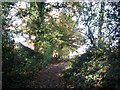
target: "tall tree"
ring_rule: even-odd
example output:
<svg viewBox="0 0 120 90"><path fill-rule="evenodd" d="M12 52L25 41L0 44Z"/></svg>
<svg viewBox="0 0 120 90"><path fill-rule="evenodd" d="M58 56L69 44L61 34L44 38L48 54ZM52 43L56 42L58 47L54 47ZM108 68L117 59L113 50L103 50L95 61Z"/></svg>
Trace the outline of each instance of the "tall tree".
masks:
<svg viewBox="0 0 120 90"><path fill-rule="evenodd" d="M100 47L101 48L103 44L103 38L102 31L103 27L102 29L104 23L104 19L105 15L104 17L105 9L105 2L101 2L101 5L99 15L99 23L98 30L99 28L98 33L98 47Z"/></svg>
<svg viewBox="0 0 120 90"><path fill-rule="evenodd" d="M76 23L72 19L74 15L73 14L72 9L67 7L70 4L62 3L44 3L42 2L38 3L39 2L32 4L31 9L31 15L29 20L28 21L28 27L27 32L34 35L36 37L35 42L36 46L35 47L38 52L41 47L41 52L43 48L46 41L53 47L55 47L52 50L56 49L55 48L56 46L57 50L61 50L65 45L73 47L70 43L79 42L80 40L78 42L78 38L80 38L80 34L76 34L77 36L73 35L76 33L74 32L73 31L74 23ZM59 14L57 15L51 15L52 11L53 13L55 11ZM73 39L74 37L74 41Z"/></svg>
<svg viewBox="0 0 120 90"><path fill-rule="evenodd" d="M87 38L86 40L91 42L89 43L94 47L98 46L97 45L96 41L95 41L97 37L96 36L98 21L98 15L97 17L98 11L98 3L94 2L84 2L84 1L80 3L82 7L80 8L79 6L78 9L80 9L78 13L79 13L79 17L78 18L79 21L78 24L79 22L78 27L78 29L79 27L80 29L81 27L80 32L83 32ZM82 27L80 25L82 25L83 28L81 28Z"/></svg>
<svg viewBox="0 0 120 90"><path fill-rule="evenodd" d="M120 5L119 7L120 2L109 2L108 5L110 8L107 9L107 27L109 31L109 34L106 36L109 37L109 46L110 46L114 43L116 43L114 41L118 40L118 44L119 46L120 38L119 40L120 34L120 8L119 10Z"/></svg>

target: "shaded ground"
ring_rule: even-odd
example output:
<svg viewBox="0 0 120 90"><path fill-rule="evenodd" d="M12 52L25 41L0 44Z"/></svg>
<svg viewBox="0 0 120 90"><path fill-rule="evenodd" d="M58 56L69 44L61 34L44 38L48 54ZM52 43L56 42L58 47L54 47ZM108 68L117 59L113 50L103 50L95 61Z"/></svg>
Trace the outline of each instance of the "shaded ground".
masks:
<svg viewBox="0 0 120 90"><path fill-rule="evenodd" d="M55 64L57 63L51 64L49 64L45 67L47 68L41 69L43 70L38 71L37 76L36 74L33 80L32 80L29 86L31 88L66 88L65 83L62 76L62 71L65 67L66 66L70 63L67 62L58 62L60 63Z"/></svg>
<svg viewBox="0 0 120 90"><path fill-rule="evenodd" d="M35 75L29 75L31 74L21 76L19 75L14 76L16 77L5 78L4 76L4 79L7 80L3 82L3 86L1 87L6 88L71 88L71 86L65 84L65 81L64 81L62 72L64 68L68 65L69 65L69 61L67 62L63 61L61 62L57 62L56 64L56 60L55 62L53 62L49 64L44 68L43 69L38 71Z"/></svg>

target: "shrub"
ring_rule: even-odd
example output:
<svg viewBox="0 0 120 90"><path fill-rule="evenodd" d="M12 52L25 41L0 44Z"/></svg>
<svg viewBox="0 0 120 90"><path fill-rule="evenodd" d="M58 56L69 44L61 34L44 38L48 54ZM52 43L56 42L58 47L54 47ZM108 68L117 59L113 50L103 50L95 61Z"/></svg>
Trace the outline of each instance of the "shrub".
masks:
<svg viewBox="0 0 120 90"><path fill-rule="evenodd" d="M64 73L64 77L67 83L71 83L75 85L75 87L80 88L87 89L99 87L102 87L106 76L106 72L109 70L110 64L108 62L108 57L107 53L104 49L98 48L94 48L92 49L91 49L86 53L82 55L80 56L82 57L78 57L73 60L72 59L72 64L71 68L65 70Z"/></svg>

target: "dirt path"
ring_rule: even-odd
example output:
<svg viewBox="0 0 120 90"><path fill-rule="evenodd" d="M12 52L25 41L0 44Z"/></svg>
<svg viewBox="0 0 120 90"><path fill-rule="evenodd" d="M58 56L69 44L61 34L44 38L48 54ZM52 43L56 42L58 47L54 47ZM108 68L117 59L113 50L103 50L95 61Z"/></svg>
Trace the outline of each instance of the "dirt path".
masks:
<svg viewBox="0 0 120 90"><path fill-rule="evenodd" d="M35 75L34 80L33 79L30 86L33 88L65 88L65 83L62 76L62 71L65 67L66 66L68 65L68 62L61 62L57 64L51 64L47 65L47 67L38 72L36 76Z"/></svg>

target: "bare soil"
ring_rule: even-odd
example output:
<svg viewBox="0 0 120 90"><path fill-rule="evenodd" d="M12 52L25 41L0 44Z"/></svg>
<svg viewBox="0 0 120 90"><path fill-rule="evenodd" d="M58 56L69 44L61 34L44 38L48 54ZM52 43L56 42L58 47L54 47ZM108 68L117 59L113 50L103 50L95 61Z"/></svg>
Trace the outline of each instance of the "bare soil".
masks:
<svg viewBox="0 0 120 90"><path fill-rule="evenodd" d="M36 74L33 80L32 80L29 87L34 88L66 88L65 82L64 81L62 72L65 67L70 63L66 62L62 61L64 62L60 62L56 64L57 63L49 64L43 69L39 71L38 70L37 76Z"/></svg>

